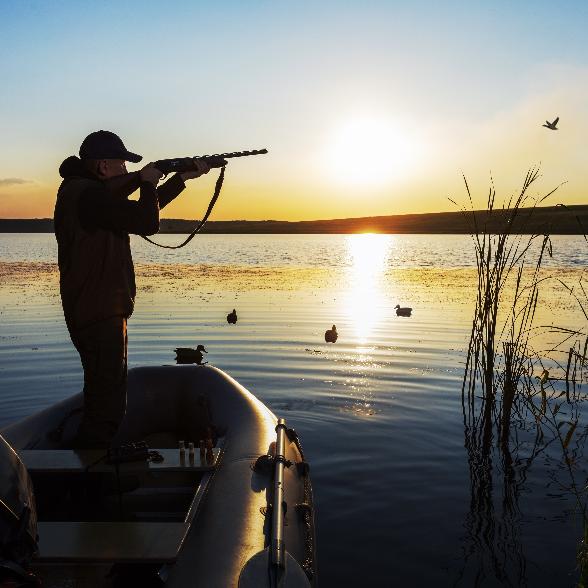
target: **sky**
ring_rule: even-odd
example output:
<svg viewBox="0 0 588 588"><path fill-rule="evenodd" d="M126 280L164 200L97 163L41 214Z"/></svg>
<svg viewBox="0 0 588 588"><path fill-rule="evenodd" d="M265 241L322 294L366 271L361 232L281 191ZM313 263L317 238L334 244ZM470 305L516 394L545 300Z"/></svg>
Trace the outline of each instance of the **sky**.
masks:
<svg viewBox="0 0 588 588"><path fill-rule="evenodd" d="M533 194L539 196L562 184L546 204L584 204L588 202L588 42L588 1L573 1L454 1L222 1L50 1L0 0L0 218L51 218L60 179L57 170L63 158L77 153L84 136L101 128L119 133L128 149L144 155L144 163L164 158L266 148L269 154L230 162L223 190L210 220L307 220L456 210L448 198L465 203L464 175L468 180L476 206L483 207L492 181L502 202L518 190L529 167L540 165L542 174ZM163 218L201 218L215 184L215 171L189 183L187 190L161 213ZM560 116L558 131L547 130L541 124Z"/></svg>

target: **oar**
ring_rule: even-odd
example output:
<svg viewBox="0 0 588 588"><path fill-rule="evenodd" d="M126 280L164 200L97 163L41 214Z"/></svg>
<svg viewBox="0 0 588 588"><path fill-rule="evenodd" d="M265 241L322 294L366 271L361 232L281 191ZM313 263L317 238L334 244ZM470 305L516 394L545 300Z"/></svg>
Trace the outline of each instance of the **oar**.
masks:
<svg viewBox="0 0 588 588"><path fill-rule="evenodd" d="M255 554L244 566L239 577L239 588L310 588L310 583L300 564L286 550L283 534L283 509L285 448L286 427L285 419L279 419L276 427L277 437L274 461L274 485L271 532L271 538L269 547Z"/></svg>

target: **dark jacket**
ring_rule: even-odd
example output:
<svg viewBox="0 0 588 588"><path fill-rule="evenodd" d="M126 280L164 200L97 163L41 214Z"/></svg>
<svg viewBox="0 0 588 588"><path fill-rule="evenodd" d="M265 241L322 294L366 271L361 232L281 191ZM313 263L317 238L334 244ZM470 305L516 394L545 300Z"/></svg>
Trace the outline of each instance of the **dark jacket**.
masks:
<svg viewBox="0 0 588 588"><path fill-rule="evenodd" d="M176 197L186 186L179 175L175 175L157 190L149 181L141 183L138 173L129 176L134 183L129 190L116 190L102 182L84 169L79 159L72 157L64 161L59 171L64 179L58 191L54 216L55 232L58 245L58 261L60 273L60 290L66 323L71 332L114 316L129 317L133 311L136 290L134 270L130 246L129 233L148 235L156 233L159 228L159 210ZM140 187L139 201L128 200L127 194Z"/></svg>

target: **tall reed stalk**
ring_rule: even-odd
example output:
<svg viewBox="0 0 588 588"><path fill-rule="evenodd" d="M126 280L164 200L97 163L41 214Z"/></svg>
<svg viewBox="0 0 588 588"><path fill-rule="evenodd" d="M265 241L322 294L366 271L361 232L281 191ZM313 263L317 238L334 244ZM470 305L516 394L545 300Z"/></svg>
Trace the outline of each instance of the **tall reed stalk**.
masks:
<svg viewBox="0 0 588 588"><path fill-rule="evenodd" d="M544 279L541 270L545 257L553 253L547 226L543 234L529 234L527 229L537 206L554 193L557 188L536 199L529 194L539 175L539 168L532 168L526 175L519 193L511 198L500 208L496 208L496 194L493 184L489 189L486 211L476 212L468 183L464 177L470 208L460 207L469 224L476 255L477 275L476 301L462 384L462 402L465 438L472 489L470 512L472 545L479 545L481 529L490 529L484 535L494 576L507 584L522 585L525 575L525 566L517 531L509 523L517 516L520 488L535 457L553 443L560 446L571 481L565 488L575 496L584 526L584 539L588 541L588 523L584 489L574 479L574 456L569 447L578 425L579 411L576 383L584 381L587 369L588 337L583 329L573 330L549 326L550 331L561 332L563 339L550 351L561 353L561 346L568 343L567 362L544 357L531 348L530 341L537 328L534 324L539 301L539 289ZM535 426L536 434L530 457L525 460L516 458L517 442L511 431L516 418L517 430L531 431ZM492 497L498 474L494 462L494 446L499 449L503 511L496 521ZM588 297L582 284L573 288L559 281L576 301L587 319ZM579 554L581 587L588 577L588 548L584 542ZM504 567L495 565L498 560L509 560L515 572L515 578L505 577ZM566 377L553 379L543 364L560 366ZM565 420L559 399L565 395L569 408ZM533 370L539 366L543 371L540 380L534 379ZM498 530L501 536L487 541ZM534 402L538 396L541 400L539 407ZM544 434L544 429L551 432L548 439ZM560 382L565 383L565 390L561 390ZM499 227L494 233L488 227ZM545 385L550 386L549 397Z"/></svg>
<svg viewBox="0 0 588 588"><path fill-rule="evenodd" d="M533 201L530 214L521 217L521 209L531 201L530 188L539 176L539 168L533 168L527 172L520 192L508 200L503 208L495 208L496 193L494 186L490 186L486 211L478 213L474 210L472 197L468 182L464 179L471 210L461 209L468 220L475 249L477 270L477 295L462 387L462 403L467 409L469 423L477 422L480 412L486 436L491 436L492 418L499 386L503 390L501 424L501 440L507 439L509 418L518 383L526 368L528 343L538 298L539 273L545 252L551 253L550 235L525 235L526 226L532 219L535 208L555 191ZM528 257L533 246L539 239L540 245L535 264L528 266ZM511 305L505 307L507 286L514 280L514 295ZM488 225L501 227L494 235L488 231ZM482 411L478 410L476 399L481 392ZM500 315L504 317L502 330L499 321ZM528 278L527 268L534 270ZM498 372L501 362L504 369Z"/></svg>

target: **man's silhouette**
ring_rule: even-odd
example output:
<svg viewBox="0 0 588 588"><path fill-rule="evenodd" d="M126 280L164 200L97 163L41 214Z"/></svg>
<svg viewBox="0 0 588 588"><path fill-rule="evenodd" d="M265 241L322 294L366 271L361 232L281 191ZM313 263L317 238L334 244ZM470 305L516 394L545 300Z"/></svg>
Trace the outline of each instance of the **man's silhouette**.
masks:
<svg viewBox="0 0 588 588"><path fill-rule="evenodd" d="M173 175L162 187L156 187L163 174L150 163L124 182L111 179L126 174L126 161L139 162L142 157L127 150L120 138L110 131L96 131L82 141L78 157L69 157L62 164L59 171L63 179L57 195L54 217L60 275L60 289L65 319L73 343L79 353L84 371L84 408L82 420L75 443L76 447L106 448L117 431L126 407L127 355L127 320L133 312L136 291L134 270L130 247L129 233L151 235L159 231L159 210L173 200L185 187L184 181L209 172L208 164L197 161L197 171ZM137 201L129 200L128 196L138 188L141 194Z"/></svg>

